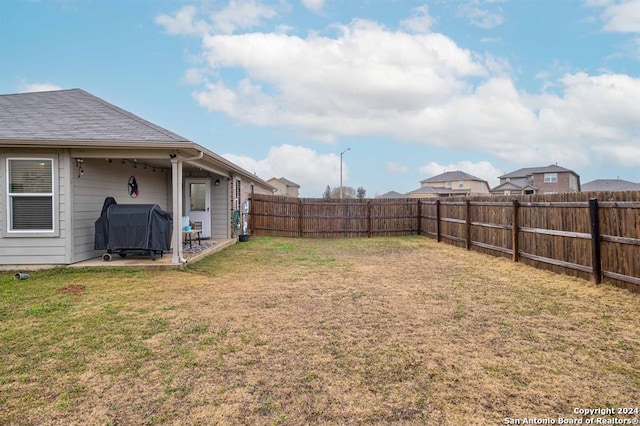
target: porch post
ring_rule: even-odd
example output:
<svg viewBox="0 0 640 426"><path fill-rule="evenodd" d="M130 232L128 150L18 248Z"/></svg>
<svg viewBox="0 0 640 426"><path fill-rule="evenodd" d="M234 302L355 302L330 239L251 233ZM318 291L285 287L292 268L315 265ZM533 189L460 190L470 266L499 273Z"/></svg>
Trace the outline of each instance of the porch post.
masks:
<svg viewBox="0 0 640 426"><path fill-rule="evenodd" d="M172 209L173 213L173 233L172 237L173 247L172 264L180 264L182 247L181 236L181 219L182 215L181 190L182 183L180 161L176 158L171 158L172 168L172 189L173 205Z"/></svg>

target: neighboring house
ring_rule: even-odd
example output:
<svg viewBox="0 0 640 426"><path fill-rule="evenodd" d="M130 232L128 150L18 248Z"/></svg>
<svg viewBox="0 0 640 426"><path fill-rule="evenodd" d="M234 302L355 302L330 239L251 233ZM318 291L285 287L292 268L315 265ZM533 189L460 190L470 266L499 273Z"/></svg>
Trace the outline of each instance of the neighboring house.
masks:
<svg viewBox="0 0 640 426"><path fill-rule="evenodd" d="M435 198L446 197L450 196L450 191L443 188L436 188L429 186L422 186L422 187L412 191L407 192L406 197L411 198Z"/></svg>
<svg viewBox="0 0 640 426"><path fill-rule="evenodd" d="M617 179L598 179L581 185L582 192L593 192L606 191L610 192L627 191L640 191L640 184L631 182L625 180Z"/></svg>
<svg viewBox="0 0 640 426"><path fill-rule="evenodd" d="M390 198L405 198L409 197L405 194L402 194L398 192L394 191L390 191L386 193L378 196L378 197L375 198L383 198L381 199Z"/></svg>
<svg viewBox="0 0 640 426"><path fill-rule="evenodd" d="M456 196L481 195L489 194L489 186L486 181L462 171L449 171L433 177L420 181L421 187L413 191L408 192L407 196L411 198L432 198Z"/></svg>
<svg viewBox="0 0 640 426"><path fill-rule="evenodd" d="M0 266L6 269L12 266L66 265L97 257L103 253L94 249L94 222L99 218L105 197L114 197L119 204L156 204L173 214L174 222L172 263L182 263L182 246L181 217L188 216L202 231L203 237L230 239L238 236L233 210L239 209L251 192L272 193L273 187L253 174L193 142L79 89L46 92L0 95Z"/></svg>
<svg viewBox="0 0 640 426"><path fill-rule="evenodd" d="M278 195L292 197L299 197L299 191L300 185L297 184L283 177L277 178L273 177L266 182L276 188L276 191L274 195Z"/></svg>
<svg viewBox="0 0 640 426"><path fill-rule="evenodd" d="M572 192L580 192L580 179L578 174L571 170L555 165L541 167L523 168L507 174L499 176L500 184L489 191L494 195L508 195L539 194L565 193Z"/></svg>

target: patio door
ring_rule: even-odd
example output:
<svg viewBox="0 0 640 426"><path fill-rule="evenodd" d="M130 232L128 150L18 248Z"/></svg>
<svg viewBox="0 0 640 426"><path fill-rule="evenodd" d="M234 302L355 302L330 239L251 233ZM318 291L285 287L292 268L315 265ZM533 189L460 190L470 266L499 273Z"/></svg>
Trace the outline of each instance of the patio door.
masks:
<svg viewBox="0 0 640 426"><path fill-rule="evenodd" d="M210 179L206 178L190 178L185 180L185 210L184 215L189 216L190 220L194 225L194 229L201 231L201 238L211 238L211 190Z"/></svg>

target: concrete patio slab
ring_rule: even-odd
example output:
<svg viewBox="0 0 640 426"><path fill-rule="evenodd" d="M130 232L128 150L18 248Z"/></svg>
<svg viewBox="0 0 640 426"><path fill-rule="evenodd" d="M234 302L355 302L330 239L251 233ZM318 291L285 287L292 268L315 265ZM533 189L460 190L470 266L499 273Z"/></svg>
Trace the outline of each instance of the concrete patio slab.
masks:
<svg viewBox="0 0 640 426"><path fill-rule="evenodd" d="M186 246L182 256L188 261L183 264L171 264L172 256L171 252L165 254L161 257L156 257L156 260L152 260L149 256L141 255L128 255L124 258L114 254L111 261L105 261L100 257L95 258L69 265L67 267L78 268L92 268L125 267L148 269L165 270L180 269L190 263L196 262L206 257L223 250L235 244L238 239L216 239L202 240L201 245L194 244L191 250Z"/></svg>

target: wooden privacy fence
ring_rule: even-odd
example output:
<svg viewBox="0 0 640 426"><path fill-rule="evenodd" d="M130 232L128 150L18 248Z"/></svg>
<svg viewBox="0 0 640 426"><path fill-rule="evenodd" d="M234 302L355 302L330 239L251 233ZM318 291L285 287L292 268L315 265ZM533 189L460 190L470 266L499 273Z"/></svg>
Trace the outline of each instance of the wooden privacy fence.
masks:
<svg viewBox="0 0 640 426"><path fill-rule="evenodd" d="M588 193L470 198L430 199L403 199L341 200L304 199L253 194L250 215L250 231L255 235L264 235L298 237L353 237L423 235L467 249L504 257L540 268L593 280L599 284L604 277L613 284L640 293L640 192Z"/></svg>
<svg viewBox="0 0 640 426"><path fill-rule="evenodd" d="M356 199L333 199L329 200L308 198L298 198L253 194L251 199L250 220L250 230L255 235L264 235L294 237L361 237L415 235L418 231L420 212L420 204L411 199L360 200Z"/></svg>

